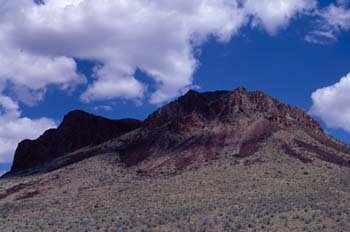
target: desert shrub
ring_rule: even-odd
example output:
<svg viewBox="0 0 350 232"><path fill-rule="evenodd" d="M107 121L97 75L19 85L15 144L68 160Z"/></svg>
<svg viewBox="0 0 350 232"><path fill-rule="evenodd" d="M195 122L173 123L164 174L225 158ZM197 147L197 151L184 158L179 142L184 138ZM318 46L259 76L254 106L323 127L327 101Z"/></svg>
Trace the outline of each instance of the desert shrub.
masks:
<svg viewBox="0 0 350 232"><path fill-rule="evenodd" d="M139 169L136 171L137 175L143 176L147 174L146 173L144 170L140 169Z"/></svg>

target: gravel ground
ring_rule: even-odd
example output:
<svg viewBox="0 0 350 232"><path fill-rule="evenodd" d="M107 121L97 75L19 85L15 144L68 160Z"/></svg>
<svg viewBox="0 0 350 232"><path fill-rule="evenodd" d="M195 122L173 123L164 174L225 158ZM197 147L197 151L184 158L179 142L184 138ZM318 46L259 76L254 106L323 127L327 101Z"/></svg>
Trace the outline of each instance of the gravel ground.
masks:
<svg viewBox="0 0 350 232"><path fill-rule="evenodd" d="M343 167L317 160L310 164L305 164L282 153L272 145L267 145L250 158L224 157L211 161L202 167L191 166L175 173L152 177L143 175L137 172L137 167L127 169L121 166L115 154L102 154L49 173L25 177L0 180L0 231L326 231L333 232L350 230L350 168Z"/></svg>

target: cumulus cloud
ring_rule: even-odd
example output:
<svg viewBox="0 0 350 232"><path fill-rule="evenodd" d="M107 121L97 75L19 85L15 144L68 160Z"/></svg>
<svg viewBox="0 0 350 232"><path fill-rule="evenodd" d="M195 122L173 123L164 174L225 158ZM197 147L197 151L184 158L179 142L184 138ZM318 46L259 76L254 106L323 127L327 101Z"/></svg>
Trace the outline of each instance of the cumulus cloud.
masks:
<svg viewBox="0 0 350 232"><path fill-rule="evenodd" d="M96 1L92 0L46 0L44 4L27 4L22 9L15 17L9 16L7 41L14 41L16 49L21 48L25 55L30 54L50 59L42 62L52 61L54 67L48 66L49 71L56 72L46 76L46 80L51 80L47 76L62 77L56 81L60 83L71 83L75 80L79 80L75 70L74 62L71 57L89 60L98 61L101 65L95 69L95 80L81 97L82 101L102 100L117 98L134 99L143 97L147 86L135 78L135 73L138 68L150 76L156 85L156 91L151 97L150 102L157 103L165 101L179 94L182 89L192 87L192 76L197 66L197 62L193 54L194 47L202 44L210 35L221 41L228 41L244 22L244 16L239 10L235 1L219 0L215 1L205 0L184 0L176 1L164 0L160 1L138 0L133 1L111 0ZM37 78L39 83L43 84L42 78ZM23 82L21 77L15 79ZM29 56L27 63L31 60Z"/></svg>
<svg viewBox="0 0 350 232"><path fill-rule="evenodd" d="M250 21L252 26L260 25L273 35L281 28L286 27L291 19L310 10L316 6L316 0L176 0L135 0L131 1L119 0L42 0L38 1L18 0L8 1L0 0L0 53L8 58L0 61L0 77L5 85L9 81L21 86L17 99L29 104L41 99L47 85L58 85L65 89L85 82L85 77L77 73L74 58L96 61L99 65L95 69L93 82L88 85L80 99L85 102L117 98L132 99L143 99L149 87L135 77L135 72L140 69L150 77L156 88L148 100L153 103L159 103L167 101L192 87L192 77L199 64L193 52L211 37L222 42L228 41L245 25ZM26 96L33 95L32 101L25 102ZM26 87L32 91L25 91Z"/></svg>
<svg viewBox="0 0 350 232"><path fill-rule="evenodd" d="M19 108L18 104L8 97L4 96L0 96L0 157L0 163L8 163L12 162L14 152L17 146L18 142L24 139L33 139L37 137L41 134L46 130L50 128L57 127L54 121L47 118L42 118L33 120L26 117L21 117L21 112Z"/></svg>
<svg viewBox="0 0 350 232"><path fill-rule="evenodd" d="M34 120L22 117L17 101L32 106L44 99L47 88L57 86L64 91L69 91L83 84L86 90L80 97L81 101L86 102L119 98L140 101L146 100L156 104L168 101L193 86L193 75L199 65L195 52L209 39L220 42L229 42L244 25L265 30L273 36L280 30L286 28L292 20L304 14L316 14L324 26L310 33L306 39L310 42L317 42L319 37L332 41L337 39L335 35L339 30L349 30L349 12L347 0L342 0L322 10L317 10L317 0L99 0L0 0L0 89L1 103L3 111L0 115L0 145L3 149L0 161L9 160L11 150L20 139L36 137L45 129L54 125L53 121L45 118ZM96 62L90 81L77 70L76 59ZM138 71L145 73L149 78L148 84L138 79L134 74Z"/></svg>
<svg viewBox="0 0 350 232"><path fill-rule="evenodd" d="M252 14L254 17L252 21L252 26L261 26L267 30L271 34L275 34L278 30L287 27L291 19L298 16L309 13L317 7L317 0L258 0L247 0L245 4L246 9L248 14Z"/></svg>
<svg viewBox="0 0 350 232"><path fill-rule="evenodd" d="M22 117L17 101L31 106L44 99L47 88L57 86L64 91L75 89L79 85L85 85L85 91L79 98L84 102L119 98L140 101L146 100L156 104L168 101L193 86L193 75L199 65L195 52L209 39L221 42L228 42L245 25L262 28L272 35L289 25L290 21L303 14L307 14L316 7L316 0L105 0L0 0L0 96L7 101L12 103L13 109L4 107L5 103L1 103L5 111L0 115L1 123L0 144L3 148L2 161L8 160L10 151L20 139L37 137L45 128L54 126L52 120L46 118L35 120ZM92 61L96 63L89 81L77 69L76 59ZM134 75L139 70L149 77L148 85ZM326 17L334 20L331 9ZM345 28L339 20L333 24Z"/></svg>
<svg viewBox="0 0 350 232"><path fill-rule="evenodd" d="M74 88L78 84L86 82L85 77L77 73L77 69L75 61L70 57L57 54L42 54L38 53L33 50L25 49L21 44L17 43L16 31L21 30L21 27L25 27L26 12L31 10L36 4L30 1L19 0L15 1L10 1L0 0L0 88L1 92L10 87L14 91L16 99L31 105L42 98L47 86L52 85L57 85L64 89ZM21 36L30 38L30 34L22 34Z"/></svg>
<svg viewBox="0 0 350 232"><path fill-rule="evenodd" d="M321 118L325 122L328 127L333 128L339 128L350 132L350 74L349 74L341 78L339 82L327 87L319 89L312 94L312 98L313 104L311 110L312 114Z"/></svg>

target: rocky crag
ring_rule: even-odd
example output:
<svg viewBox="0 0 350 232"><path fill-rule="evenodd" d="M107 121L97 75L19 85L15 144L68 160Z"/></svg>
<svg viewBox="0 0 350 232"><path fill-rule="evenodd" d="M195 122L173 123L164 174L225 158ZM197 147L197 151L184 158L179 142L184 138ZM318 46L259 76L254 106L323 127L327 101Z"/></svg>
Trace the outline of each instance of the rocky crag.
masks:
<svg viewBox="0 0 350 232"><path fill-rule="evenodd" d="M114 152L127 167L138 165L141 172L155 175L161 173L168 173L194 165L198 167L213 159L223 159L228 156L240 158L253 156L265 141L271 140L287 155L296 159L301 162L312 162L317 159L322 161L335 163L342 166L349 166L349 147L325 134L319 123L300 108L294 108L275 99L259 91L251 92L242 87L233 91L223 91L200 93L192 90L177 100L162 107L153 113L143 122L131 119L119 120L111 120L96 116L80 111L74 111L66 115L62 123L58 128L46 131L41 137L34 141L26 140L21 142L16 151L12 169L12 173L37 167L73 152L73 156L90 157L92 153ZM277 134L287 134L282 138L277 138Z"/></svg>
<svg viewBox="0 0 350 232"><path fill-rule="evenodd" d="M18 146L13 167L10 173L0 180L0 231L242 231L246 232L261 231L348 231L350 212L350 152L349 147L326 134L316 120L299 108L294 108L258 91L249 92L243 88L233 90L201 93L192 90L178 99L158 109L142 122L130 119L116 121L103 118L79 111L69 113L57 129L47 131L38 140L24 141Z"/></svg>
<svg viewBox="0 0 350 232"><path fill-rule="evenodd" d="M132 119L112 120L90 114L80 110L76 110L69 113L65 116L62 122L57 129L51 129L46 132L36 140L25 140L20 143L19 144L16 150L12 168L10 173L14 173L19 172L40 166L48 163L53 160L63 156L69 153L85 147L90 147L95 146L108 140L117 137L141 126L141 122L137 120Z"/></svg>

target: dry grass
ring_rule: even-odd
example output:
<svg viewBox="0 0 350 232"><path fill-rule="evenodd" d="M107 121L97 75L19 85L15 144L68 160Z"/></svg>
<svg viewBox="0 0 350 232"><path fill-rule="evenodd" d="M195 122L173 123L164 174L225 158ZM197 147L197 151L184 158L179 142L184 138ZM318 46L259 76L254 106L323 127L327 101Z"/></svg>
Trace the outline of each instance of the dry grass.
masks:
<svg viewBox="0 0 350 232"><path fill-rule="evenodd" d="M310 165L281 153L272 143L265 146L254 156L243 159L231 156L211 161L199 168L193 166L177 173L155 177L148 177L138 171L137 167L128 169L121 167L115 154L105 154L94 157L53 172L34 176L0 181L0 194L8 194L0 200L0 231L347 231L350 226L350 187L349 169L321 161L315 161ZM259 162L254 162L258 156Z"/></svg>

